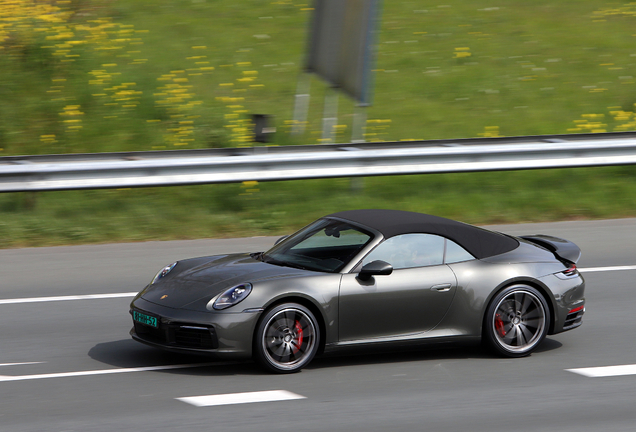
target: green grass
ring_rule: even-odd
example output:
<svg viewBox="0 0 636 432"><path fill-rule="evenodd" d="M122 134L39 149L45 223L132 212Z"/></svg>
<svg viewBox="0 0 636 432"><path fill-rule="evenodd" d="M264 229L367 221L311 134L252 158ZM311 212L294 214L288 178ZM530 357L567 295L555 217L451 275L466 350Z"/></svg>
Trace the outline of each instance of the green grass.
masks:
<svg viewBox="0 0 636 432"><path fill-rule="evenodd" d="M285 0L272 2L216 0L140 0L125 2L78 0L73 3L76 14L66 20L64 28L33 19L24 22L27 29L4 41L0 63L0 132L2 155L219 147L247 144L236 139L249 135L234 123L256 113L273 115L279 130L273 145L317 143L320 138L324 83L313 78L309 128L304 136L290 137L285 131L292 114L297 81L303 65L308 20L311 13L308 2ZM369 127L368 140L463 138L487 133L486 127L498 126L498 134L508 136L636 129L634 114L636 99L636 4L619 1L535 2L457 0L443 6L412 1L384 1L377 53L373 106L366 109L369 119L391 120L388 128ZM339 123L347 128L337 138L344 143L350 139L354 102L341 96ZM179 86L188 99L166 104L166 85ZM191 120L187 142L173 140L180 121ZM602 121L588 127L573 123L587 114L603 115ZM117 96L117 86L128 84L124 90L139 92L129 101ZM66 106L80 106L81 115L70 117L60 115ZM64 120L79 120L82 128L73 132Z"/></svg>
<svg viewBox="0 0 636 432"><path fill-rule="evenodd" d="M355 180L345 179L263 183L256 185L215 185L166 188L7 194L0 195L0 244L4 247L180 239L287 234L326 214L347 209L370 208L393 208L434 214L476 224L505 223L626 217L636 216L636 170L633 166L600 168L388 177L375 177Z"/></svg>
<svg viewBox="0 0 636 432"><path fill-rule="evenodd" d="M156 0L115 1L77 0L69 2L51 2L75 13L66 17L57 13L35 15L0 5L0 18L13 16L22 27L0 27L0 156L12 155L250 146L250 113L273 115L278 128L273 145L320 143L325 83L312 77L309 124L304 136L288 135L298 77L302 71L310 1ZM619 1L455 1L441 5L404 0L384 2L377 54L373 106L366 108L368 141L382 141L636 130L636 4ZM364 179L364 189L356 190L349 179L242 185L217 185L171 188L0 195L0 240L3 247L286 233L326 213L353 208L379 207L423 211L475 223L536 221L636 216L634 169L627 167L497 173L455 174ZM338 142L350 140L354 102L340 96ZM33 16L59 17L64 22L48 23Z"/></svg>

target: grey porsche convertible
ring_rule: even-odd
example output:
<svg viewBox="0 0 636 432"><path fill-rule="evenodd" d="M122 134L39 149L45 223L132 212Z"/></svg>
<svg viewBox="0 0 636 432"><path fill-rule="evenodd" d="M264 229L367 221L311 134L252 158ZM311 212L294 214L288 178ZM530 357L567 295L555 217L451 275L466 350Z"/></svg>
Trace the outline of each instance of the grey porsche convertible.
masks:
<svg viewBox="0 0 636 432"><path fill-rule="evenodd" d="M296 372L308 364L316 355L356 347L384 347L452 341L481 341L499 355L510 357L528 356L547 336L579 327L585 310L584 281L575 266L582 252L570 241L546 235L511 236L436 216L395 210L353 210L328 215L281 239L269 251L204 257L181 260L164 267L133 300L130 309L134 325L130 333L135 340L158 348L233 358L252 358L268 370L277 373Z"/></svg>

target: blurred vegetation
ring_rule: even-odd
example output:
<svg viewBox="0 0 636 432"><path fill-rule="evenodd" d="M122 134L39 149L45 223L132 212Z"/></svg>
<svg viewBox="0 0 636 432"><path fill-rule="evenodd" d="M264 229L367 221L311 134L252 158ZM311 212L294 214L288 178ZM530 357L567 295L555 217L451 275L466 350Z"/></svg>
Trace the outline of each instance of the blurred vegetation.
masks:
<svg viewBox="0 0 636 432"><path fill-rule="evenodd" d="M321 143L324 83L312 77L309 124L303 136L289 136L297 81L301 74L311 5L310 1L204 0L6 0L0 1L0 156L15 155L252 146L251 114L271 114L278 130L271 145ZM374 105L367 110L366 140L377 141L622 131L636 129L636 2L580 0L576 2L455 0L441 5L403 0L384 1L374 77ZM0 247L11 246L284 233L328 212L361 207L387 207L428 212L475 223L634 216L634 168L626 167L544 171L373 178L351 182L346 179L263 184L219 185L174 188L0 195ZM350 140L354 103L341 96L336 141Z"/></svg>
<svg viewBox="0 0 636 432"><path fill-rule="evenodd" d="M636 173L632 167L607 167L601 168L453 174L325 180L196 186L38 193L35 205L31 193L0 194L0 240L3 247L182 239L288 234L321 216L341 210L364 208L391 208L429 213L478 224L627 217L636 215Z"/></svg>

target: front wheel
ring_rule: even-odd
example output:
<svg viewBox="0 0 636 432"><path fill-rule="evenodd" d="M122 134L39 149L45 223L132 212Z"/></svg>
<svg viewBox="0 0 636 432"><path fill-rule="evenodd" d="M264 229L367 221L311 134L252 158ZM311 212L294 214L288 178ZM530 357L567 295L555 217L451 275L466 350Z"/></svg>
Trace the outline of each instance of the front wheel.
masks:
<svg viewBox="0 0 636 432"><path fill-rule="evenodd" d="M289 303L276 306L268 311L260 321L256 331L254 342L254 355L257 362L271 372L280 373L290 373L297 372L311 361L317 352L320 335L318 323L311 311L301 305L293 303Z"/></svg>
<svg viewBox="0 0 636 432"><path fill-rule="evenodd" d="M520 357L527 356L536 349L546 336L550 321L549 311L546 301L540 292L532 287L524 285L514 285L505 289L495 296L487 310L484 325L484 341L497 352L507 357Z"/></svg>

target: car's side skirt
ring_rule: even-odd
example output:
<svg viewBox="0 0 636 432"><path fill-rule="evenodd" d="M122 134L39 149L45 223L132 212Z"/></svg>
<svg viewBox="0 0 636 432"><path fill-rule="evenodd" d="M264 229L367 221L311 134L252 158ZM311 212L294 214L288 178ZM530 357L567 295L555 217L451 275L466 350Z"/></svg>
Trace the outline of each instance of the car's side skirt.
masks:
<svg viewBox="0 0 636 432"><path fill-rule="evenodd" d="M371 346L375 346L384 344L389 345L414 345L430 343L442 343L448 341L456 341L459 339L473 340L471 339L480 340L473 335L457 329L435 329L428 332L402 335L363 339L347 341L341 341L325 345L325 351L337 350L341 349Z"/></svg>

